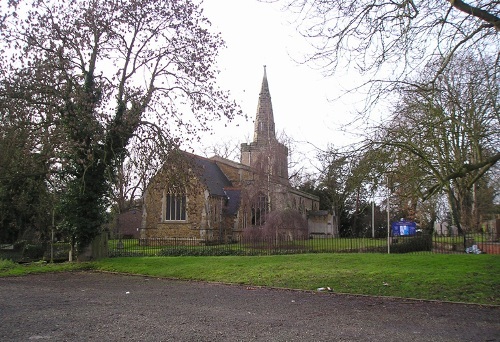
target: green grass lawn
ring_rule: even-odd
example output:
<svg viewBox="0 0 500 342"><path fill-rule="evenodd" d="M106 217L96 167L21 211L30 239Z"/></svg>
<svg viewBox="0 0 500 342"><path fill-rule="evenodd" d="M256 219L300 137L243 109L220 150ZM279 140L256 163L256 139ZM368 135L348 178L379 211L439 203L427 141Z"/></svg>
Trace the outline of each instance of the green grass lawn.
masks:
<svg viewBox="0 0 500 342"><path fill-rule="evenodd" d="M500 305L500 256L490 255L462 255L418 254L393 255L381 254L300 254L296 255L260 256L176 257L155 257L111 258L92 263L55 266L41 264L30 266L17 265L7 262L0 262L0 276L58 270L89 269L171 278L241 284L252 286L266 286L295 289L312 290L328 286L338 293L390 296L411 298Z"/></svg>
<svg viewBox="0 0 500 342"><path fill-rule="evenodd" d="M254 257L173 257L169 258L159 257L106 259L96 263L96 267L101 270L121 272L173 278L221 282L297 289L314 290L320 287L330 286L335 292L355 294L391 296L411 298L443 300L500 305L500 257L491 255L396 255L374 254L304 254L300 255L266 256Z"/></svg>
<svg viewBox="0 0 500 342"><path fill-rule="evenodd" d="M109 240L109 250L112 256L162 256L189 255L189 250L193 256L197 251L201 255L230 255L222 253L232 251L235 256L237 251L242 254L251 255L287 254L299 252L312 253L361 252L367 251L384 253L387 249L387 238L335 238L295 239L291 241L283 241L243 242L228 244L200 245L197 240L189 241L161 240L153 241L154 245L141 245L137 239ZM429 251L433 248L444 251L464 252L464 237L450 237L432 236L429 240L418 237L398 237L392 239L391 249L395 252L408 252ZM484 236L478 235L473 237L475 243L483 241ZM175 253L177 249L180 254L165 254L165 252Z"/></svg>
<svg viewBox="0 0 500 342"><path fill-rule="evenodd" d="M90 270L95 268L95 265L88 263L58 263L36 262L31 263L27 264L20 264L13 262L10 260L0 259L0 277L15 276L21 276L31 274L35 274L57 272L66 272L73 271Z"/></svg>
<svg viewBox="0 0 500 342"><path fill-rule="evenodd" d="M270 242L266 241L262 242L254 242L208 245L198 245L196 241L191 242L186 245L181 244L177 245L172 241L168 240L155 242L161 245L141 245L138 239L108 240L109 252L114 256L166 256L163 253L168 250L175 252L175 250L191 251L193 256L196 251L202 255L212 255L216 256L221 255L221 251L233 251L235 256L237 252L248 255L285 254L291 254L301 250L306 253L329 252L353 252L375 250L382 252L386 250L387 242L386 238L375 239L369 238L319 238L315 239L296 239L292 241ZM275 250L282 253L271 253L270 250Z"/></svg>

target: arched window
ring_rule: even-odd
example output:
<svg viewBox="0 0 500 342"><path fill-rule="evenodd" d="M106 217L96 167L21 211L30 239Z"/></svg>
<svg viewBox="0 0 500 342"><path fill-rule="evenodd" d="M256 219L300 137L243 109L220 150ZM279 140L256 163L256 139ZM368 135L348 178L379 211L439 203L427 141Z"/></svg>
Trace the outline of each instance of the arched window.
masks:
<svg viewBox="0 0 500 342"><path fill-rule="evenodd" d="M165 197L165 218L164 216L165 221L186 221L186 194L171 193L167 193Z"/></svg>
<svg viewBox="0 0 500 342"><path fill-rule="evenodd" d="M263 194L259 194L256 198L252 205L251 212L252 210L252 225L257 226L262 226L265 222L265 217L268 210L268 201L267 197Z"/></svg>

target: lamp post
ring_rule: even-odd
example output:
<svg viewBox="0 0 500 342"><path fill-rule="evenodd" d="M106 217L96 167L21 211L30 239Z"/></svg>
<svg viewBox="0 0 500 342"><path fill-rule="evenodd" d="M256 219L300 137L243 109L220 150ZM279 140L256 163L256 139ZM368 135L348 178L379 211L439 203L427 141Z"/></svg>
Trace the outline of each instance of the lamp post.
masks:
<svg viewBox="0 0 500 342"><path fill-rule="evenodd" d="M375 238L375 211L374 213L375 209L375 203L373 198L372 203L372 212L371 210L372 218L372 238Z"/></svg>
<svg viewBox="0 0 500 342"><path fill-rule="evenodd" d="M387 253L390 254L390 190L389 181L389 177L387 174Z"/></svg>
<svg viewBox="0 0 500 342"><path fill-rule="evenodd" d="M51 234L51 250L50 259L50 263L53 263L54 261L54 237L55 219L55 210L56 209L52 208L52 215Z"/></svg>

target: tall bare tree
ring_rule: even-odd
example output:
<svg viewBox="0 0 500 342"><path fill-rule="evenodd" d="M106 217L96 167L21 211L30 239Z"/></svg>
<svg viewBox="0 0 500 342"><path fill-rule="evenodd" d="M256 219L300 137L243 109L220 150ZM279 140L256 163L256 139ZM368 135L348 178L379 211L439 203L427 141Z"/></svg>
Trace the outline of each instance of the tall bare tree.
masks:
<svg viewBox="0 0 500 342"><path fill-rule="evenodd" d="M344 61L357 67L360 72L367 72L377 70L388 64L396 64L399 72L393 75L397 80L435 56L440 56L442 60L441 68L435 71L437 75L443 71L456 53L478 45L482 45L494 52L498 51L498 33L500 29L500 7L497 1L477 0L473 1L451 0L447 1L435 0L425 1L411 0L381 1L359 0L328 0L324 1L306 0L261 0L265 2L275 2L283 4L286 10L296 13L299 30L308 40L314 48L313 53L306 58L309 61L318 63L326 73L332 74L338 65Z"/></svg>
<svg viewBox="0 0 500 342"><path fill-rule="evenodd" d="M404 184L404 192L417 194L424 200L442 192L447 194L454 222L460 230L477 227L478 217L476 195L482 185L487 186L488 175L496 170L495 165L500 158L500 114L498 104L500 97L500 87L497 68L485 65L495 65L496 61L489 59L478 60L475 56L468 55L452 61L449 68L437 79L433 88L412 86L401 90L401 101L395 105L392 118L378 130L382 138L378 143L392 151L392 168L399 176L400 184ZM423 75L429 75L441 65L438 61L429 66L429 72ZM426 76L422 76L423 82L414 82L424 85Z"/></svg>
<svg viewBox="0 0 500 342"><path fill-rule="evenodd" d="M458 63L467 64L471 55L476 61L489 59L489 63L474 63L476 69L464 68L460 72L470 72L470 82L482 82L481 77L487 77L486 83L491 86L482 89L491 100L486 103L489 113L498 113L498 97L494 85L498 85L498 74L500 59L500 47L498 37L500 30L500 7L498 1L476 0L472 1L452 0L447 1L435 0L426 1L408 0L385 1L355 0L261 0L265 2L281 3L286 11L295 13L298 30L312 46L312 52L304 56L304 61L320 68L326 75L331 76L340 68L349 68L349 72L356 70L367 78L351 91L363 90L366 97L362 118L369 117L376 105L383 101L387 104L397 99L401 93L413 92L423 94L437 93L437 89L443 86L443 77L450 78ZM481 157L474 159L454 158L453 168L442 169L433 188L427 189L430 195L450 182L458 182L460 178L470 178L464 183L468 184L495 165L499 159L498 150L493 149L487 157L482 151ZM470 98L461 94L460 98L455 96L454 102L457 108L468 109ZM407 146L405 153L412 153L418 157L418 151ZM445 131L444 136L454 135L454 131ZM423 127L427 132L434 127ZM481 76L476 72L482 67ZM445 130L454 128L441 126Z"/></svg>
<svg viewBox="0 0 500 342"><path fill-rule="evenodd" d="M218 51L224 44L219 35L210 32L210 23L203 15L200 6L189 0L87 0L64 1L37 0L33 1L9 1L8 7L2 6L0 40L2 55L0 62L3 73L0 94L3 100L21 102L26 110L33 113L33 124L45 122L63 139L53 142L50 161L52 170L57 169L64 192L61 208L64 215L64 225L81 246L85 245L98 233L111 190L111 185L126 157L135 158L129 154L131 141L175 144L177 138L187 141L196 137L197 131L209 129L209 120L231 119L237 111L235 106L228 98L228 94L217 87L215 61Z"/></svg>

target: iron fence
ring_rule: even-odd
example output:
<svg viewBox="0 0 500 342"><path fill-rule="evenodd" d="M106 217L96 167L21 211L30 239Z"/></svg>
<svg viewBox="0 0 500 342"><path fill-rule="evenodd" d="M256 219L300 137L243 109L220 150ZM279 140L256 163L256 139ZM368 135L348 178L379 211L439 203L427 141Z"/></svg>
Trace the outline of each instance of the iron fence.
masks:
<svg viewBox="0 0 500 342"><path fill-rule="evenodd" d="M224 243L214 241L192 238L116 239L102 240L106 248L103 249L102 256L116 257L123 256L179 256L268 255L308 253L443 253L452 254L475 253L500 254L500 238L499 234L475 233L450 236L443 236L424 234L385 238L351 237L335 238L327 236L306 238L286 236L246 239ZM68 260L68 255L70 248L69 243L31 242L22 241L14 244L0 244L0 259L11 259L18 262L29 262L42 260L59 262Z"/></svg>
<svg viewBox="0 0 500 342"><path fill-rule="evenodd" d="M26 263L43 260L44 261L63 262L69 260L69 252L71 248L69 243L51 243L47 241L23 241L25 240L14 243L0 243L0 259L6 259L21 263Z"/></svg>
<svg viewBox="0 0 500 342"><path fill-rule="evenodd" d="M403 236L384 238L349 238L317 237L311 238L289 237L249 239L224 243L214 241L192 238L117 239L109 240L108 253L109 257L126 256L184 256L191 255L195 256L224 255L266 255L312 253L450 253L481 253L500 254L500 243L496 235L481 233L450 236L442 236L427 234L420 234L413 236Z"/></svg>

